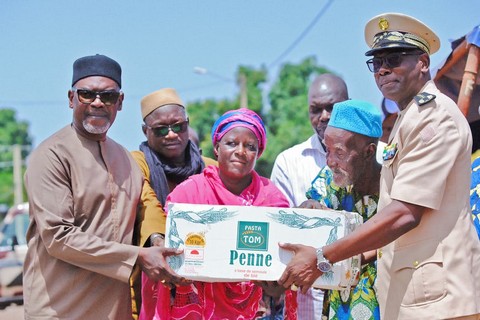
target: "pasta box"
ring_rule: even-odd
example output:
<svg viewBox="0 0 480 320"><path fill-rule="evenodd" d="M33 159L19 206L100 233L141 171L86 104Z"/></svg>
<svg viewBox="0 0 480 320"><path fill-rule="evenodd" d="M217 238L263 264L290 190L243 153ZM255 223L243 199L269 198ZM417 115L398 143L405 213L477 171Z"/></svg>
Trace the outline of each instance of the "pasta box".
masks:
<svg viewBox="0 0 480 320"><path fill-rule="evenodd" d="M189 279L210 282L229 282L255 280L274 281L278 280L294 253L278 247L278 242L299 243L317 248L333 242L350 233L362 224L362 217L357 213L343 211L291 208L209 205L170 203L168 207L166 234L166 246L172 248L183 248L184 254L169 258L169 264L177 273ZM325 289L341 289L357 284L360 267L360 256L358 255L333 265L332 271L326 273L317 279L314 286Z"/></svg>

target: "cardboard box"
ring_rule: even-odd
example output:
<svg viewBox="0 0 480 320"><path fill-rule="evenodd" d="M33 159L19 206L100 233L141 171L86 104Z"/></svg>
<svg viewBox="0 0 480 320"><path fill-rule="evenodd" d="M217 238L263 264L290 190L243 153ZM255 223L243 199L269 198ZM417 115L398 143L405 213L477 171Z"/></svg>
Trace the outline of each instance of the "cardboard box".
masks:
<svg viewBox="0 0 480 320"><path fill-rule="evenodd" d="M277 281L292 257L292 252L279 248L278 242L299 243L316 247L320 247L332 242L350 233L363 222L360 214L343 211L267 207L206 205L171 203L168 208L166 235L166 247L183 248L185 254L169 259L169 264L177 273L190 279L211 282L228 282L252 280ZM322 275L315 283L315 287L327 289L341 289L357 283L360 266L360 255L335 264L332 271Z"/></svg>

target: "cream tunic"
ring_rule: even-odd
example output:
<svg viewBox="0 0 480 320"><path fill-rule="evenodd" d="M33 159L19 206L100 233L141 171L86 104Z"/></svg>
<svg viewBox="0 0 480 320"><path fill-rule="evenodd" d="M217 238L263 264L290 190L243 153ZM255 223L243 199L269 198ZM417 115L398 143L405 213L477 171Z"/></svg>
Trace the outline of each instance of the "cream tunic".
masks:
<svg viewBox="0 0 480 320"><path fill-rule="evenodd" d="M77 133L71 126L67 126L48 138L31 154L25 178L30 204L30 225L27 235L28 249L24 270L25 319L131 319L131 305L128 281L140 248L131 245L138 202L141 193L143 180L141 172L128 151L109 138L101 142L89 140Z"/></svg>
<svg viewBox="0 0 480 320"><path fill-rule="evenodd" d="M389 146L397 145L397 150L392 159L385 160L382 171L379 210L386 206L393 199L425 207L426 210L419 225L390 244L378 251L378 264L377 291L382 315L382 319L441 319L457 317L480 313L480 243L474 229L469 206L470 160L472 141L468 123L454 102L439 91L431 81L421 90L437 97L426 104L419 105L414 101L401 112L390 137Z"/></svg>

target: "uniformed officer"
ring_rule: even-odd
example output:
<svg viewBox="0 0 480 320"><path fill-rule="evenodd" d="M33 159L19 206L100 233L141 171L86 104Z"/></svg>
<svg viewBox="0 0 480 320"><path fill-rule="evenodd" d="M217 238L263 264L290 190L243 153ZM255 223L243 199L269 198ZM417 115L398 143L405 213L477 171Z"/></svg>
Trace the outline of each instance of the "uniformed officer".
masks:
<svg viewBox="0 0 480 320"><path fill-rule="evenodd" d="M384 153L384 163L382 167L379 212L352 234L318 250L300 245L285 244L281 246L296 253L279 282L285 286L295 284L305 290L322 272L318 270L317 263L322 270L327 270L326 266L371 249L378 249L378 264L377 291L382 319L448 319L460 317L467 319L480 319L480 245L472 223L469 206L470 158L472 139L468 123L456 104L437 89L430 76L430 55L437 51L440 45L439 39L431 29L416 19L399 13L385 13L368 20L365 30L365 39L370 48L365 55L373 57L366 61L383 96L396 102L400 111Z"/></svg>

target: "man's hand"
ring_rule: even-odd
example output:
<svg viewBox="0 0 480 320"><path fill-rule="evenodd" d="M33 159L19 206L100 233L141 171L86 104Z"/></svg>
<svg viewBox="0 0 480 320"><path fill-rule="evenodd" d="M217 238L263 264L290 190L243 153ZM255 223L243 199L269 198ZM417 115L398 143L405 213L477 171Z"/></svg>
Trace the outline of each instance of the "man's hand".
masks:
<svg viewBox="0 0 480 320"><path fill-rule="evenodd" d="M140 252L137 261L141 267L142 271L151 279L155 281L161 281L166 287L172 288L178 285L186 285L192 282L185 279L177 274L171 269L166 260L166 257L174 255L178 255L183 253L183 250L181 250L170 248L166 248L162 246L153 246L155 247L144 248L140 248Z"/></svg>
<svg viewBox="0 0 480 320"><path fill-rule="evenodd" d="M324 203L312 199L308 199L299 205L299 208L316 209L331 210L323 204Z"/></svg>
<svg viewBox="0 0 480 320"><path fill-rule="evenodd" d="M265 295L270 296L274 298L280 298L283 293L285 292L285 288L277 283L276 281L253 281L254 283L262 288Z"/></svg>
<svg viewBox="0 0 480 320"><path fill-rule="evenodd" d="M277 282L285 288L290 288L293 284L300 289L303 294L305 294L315 281L319 277L323 274L321 272L317 267L317 262L316 249L312 247L299 244L279 243L279 246L284 249L289 250L294 252L294 256L287 266L279 280Z"/></svg>

